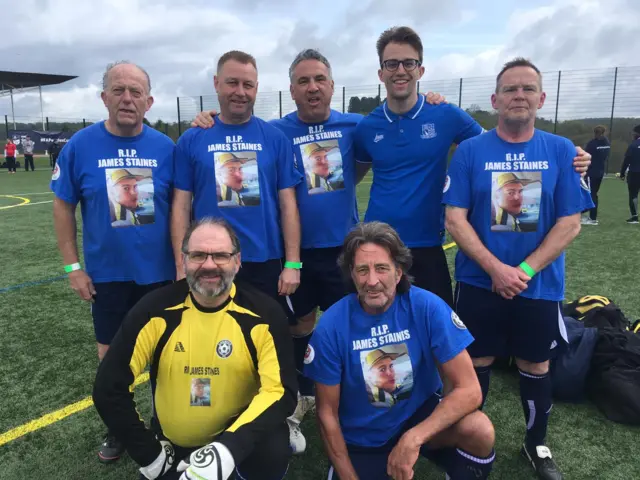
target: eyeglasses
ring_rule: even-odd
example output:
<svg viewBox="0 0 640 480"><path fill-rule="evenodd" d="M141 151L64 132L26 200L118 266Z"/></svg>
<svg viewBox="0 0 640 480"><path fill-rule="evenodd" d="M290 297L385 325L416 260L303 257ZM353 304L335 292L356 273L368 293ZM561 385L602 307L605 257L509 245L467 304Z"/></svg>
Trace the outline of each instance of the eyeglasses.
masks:
<svg viewBox="0 0 640 480"><path fill-rule="evenodd" d="M228 264L231 259L236 253L220 252L209 253L205 252L195 251L190 252L185 252L185 254L190 261L197 264L204 264L210 255L212 259L217 265L224 265Z"/></svg>
<svg viewBox="0 0 640 480"><path fill-rule="evenodd" d="M393 72L397 70L400 64L402 64L405 71L412 71L422 63L415 59L409 59L401 60L389 59L382 62L382 67L391 72Z"/></svg>

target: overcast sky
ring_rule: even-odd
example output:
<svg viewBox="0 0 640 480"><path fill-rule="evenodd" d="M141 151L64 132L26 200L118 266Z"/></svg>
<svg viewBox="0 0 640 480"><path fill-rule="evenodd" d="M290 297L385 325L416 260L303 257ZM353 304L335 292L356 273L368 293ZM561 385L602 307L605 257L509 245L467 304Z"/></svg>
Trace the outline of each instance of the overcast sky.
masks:
<svg viewBox="0 0 640 480"><path fill-rule="evenodd" d="M176 119L176 96L213 95L213 67L222 53L232 49L246 50L257 58L259 74L259 93L263 101L255 108L260 116L271 116L277 109L275 101L279 89L288 90L288 66L298 50L310 47L320 49L332 63L337 90L334 106L341 108L341 87L346 85L348 94L376 94L378 81L375 43L379 34L390 25L409 25L418 31L424 44L427 89L442 91L457 104L459 77L495 76L504 62L516 56L528 56L544 71L583 69L611 69L563 74L561 116L584 108L584 94L589 94L589 103L610 112L613 67L640 66L639 0L493 0L491 4L474 0L327 0L320 2L294 2L282 0L82 0L0 0L1 10L6 17L0 50L0 70L77 75L77 79L59 86L43 88L44 114L54 118L98 120L107 113L99 97L103 70L108 62L124 59L139 63L150 72L155 103L147 116L151 121ZM486 108L491 91L491 79L464 79L463 107L475 102ZM16 120L40 117L38 92L15 96ZM557 74L548 75L544 85L552 102L556 102ZM633 93L631 71L621 71L619 89ZM640 93L634 103L623 105L630 115L640 115ZM10 114L9 98L0 98L0 114ZM293 108L288 92L283 93L285 114ZM189 117L199 105L195 104L182 115Z"/></svg>

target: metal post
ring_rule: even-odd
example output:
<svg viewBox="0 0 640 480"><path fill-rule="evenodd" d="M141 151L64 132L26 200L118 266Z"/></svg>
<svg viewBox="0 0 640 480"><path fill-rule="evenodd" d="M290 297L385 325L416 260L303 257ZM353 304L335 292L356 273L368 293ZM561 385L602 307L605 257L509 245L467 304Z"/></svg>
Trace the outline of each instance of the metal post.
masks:
<svg viewBox="0 0 640 480"><path fill-rule="evenodd" d="M8 117L9 116L5 115L5 127L7 140L9 137L8 118Z"/></svg>
<svg viewBox="0 0 640 480"><path fill-rule="evenodd" d="M613 123L616 94L617 84L618 68L616 66L614 76L614 85L613 89L612 102L609 133L609 139L612 139ZM605 170L608 174L609 170L608 170L610 154L607 158Z"/></svg>
<svg viewBox="0 0 640 480"><path fill-rule="evenodd" d="M378 92L379 106L382 102L381 97L381 86L379 83L378 88Z"/></svg>
<svg viewBox="0 0 640 480"><path fill-rule="evenodd" d="M560 89L561 79L561 71L559 71L558 76L557 94L556 101L555 119L554 124L554 135L557 131L558 116L559 100Z"/></svg>
<svg viewBox="0 0 640 480"><path fill-rule="evenodd" d="M200 99L200 110L201 112L204 111L203 104L203 98L201 94Z"/></svg>
<svg viewBox="0 0 640 480"><path fill-rule="evenodd" d="M46 118L45 116L46 124L46 131L49 131L50 130L49 125L49 120L48 115Z"/></svg>
<svg viewBox="0 0 640 480"><path fill-rule="evenodd" d="M15 131L16 129L15 117L14 104L13 93L13 89L10 88L11 107L12 114L13 128Z"/></svg>
<svg viewBox="0 0 640 480"><path fill-rule="evenodd" d="M178 128L179 136L181 136L181 128L180 109L180 101L178 96L177 98L177 108L178 124Z"/></svg>
<svg viewBox="0 0 640 480"><path fill-rule="evenodd" d="M83 118L83 128L86 128L86 119Z"/></svg>
<svg viewBox="0 0 640 480"><path fill-rule="evenodd" d="M39 86L39 96L40 100L41 114L42 125L43 131L45 128L44 116L43 109L42 90L42 89L40 85Z"/></svg>
<svg viewBox="0 0 640 480"><path fill-rule="evenodd" d="M279 118L282 118L282 91L279 91Z"/></svg>
<svg viewBox="0 0 640 480"><path fill-rule="evenodd" d="M342 91L342 112L345 113L346 113L345 105L346 103L346 88L347 87L343 86Z"/></svg>
<svg viewBox="0 0 640 480"><path fill-rule="evenodd" d="M418 81L417 84L417 93L420 93L420 81Z"/></svg>
<svg viewBox="0 0 640 480"><path fill-rule="evenodd" d="M461 76L459 84L459 105L458 103L459 108L461 108L462 90L463 79Z"/></svg>

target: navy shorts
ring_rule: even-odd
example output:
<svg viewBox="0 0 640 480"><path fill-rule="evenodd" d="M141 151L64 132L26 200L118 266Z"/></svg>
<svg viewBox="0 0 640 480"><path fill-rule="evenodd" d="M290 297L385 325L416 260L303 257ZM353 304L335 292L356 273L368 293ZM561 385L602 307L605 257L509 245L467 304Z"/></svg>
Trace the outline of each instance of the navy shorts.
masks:
<svg viewBox="0 0 640 480"><path fill-rule="evenodd" d="M148 293L162 286L172 283L171 281L160 282L146 285L139 285L132 281L126 282L111 282L95 283L94 285L96 292L94 296L94 301L91 305L91 311L93 320L96 339L98 343L105 345L109 345L119 329L121 324L129 310L144 296Z"/></svg>
<svg viewBox="0 0 640 480"><path fill-rule="evenodd" d="M236 277L240 281L246 282L266 294L273 298L280 304L287 316L290 324L295 325L296 320L289 296L278 295L278 286L280 275L283 269L283 262L279 259L272 259L264 262L242 262L241 267Z"/></svg>
<svg viewBox="0 0 640 480"><path fill-rule="evenodd" d="M413 264L408 273L414 277L414 285L418 287L429 291L435 294L445 301L451 307L453 307L453 301L452 282L445 252L441 246L435 246L431 247L417 247L411 248L411 252L413 259Z"/></svg>
<svg viewBox="0 0 640 480"><path fill-rule="evenodd" d="M347 294L346 286L337 263L338 258L341 252L341 247L306 249L301 250L301 261L303 265L301 272L301 282L297 290L291 297L293 311L298 319L310 313L318 306L323 312Z"/></svg>
<svg viewBox="0 0 640 480"><path fill-rule="evenodd" d="M455 294L455 310L475 340L467 349L471 357L508 357L513 356L530 362L541 363L550 359L564 348L567 337L560 311L560 303L556 301L533 299L517 296L510 301L491 291L464 283L457 283Z"/></svg>
<svg viewBox="0 0 640 480"><path fill-rule="evenodd" d="M351 462L359 478L369 480L389 480L390 478L387 474L388 457L404 433L420 423L430 416L437 406L441 398L438 394L434 394L407 420L400 431L384 445L379 447L367 447L355 446L347 444L347 448ZM450 448L432 449L426 444L420 449L420 454L445 470L450 467L454 458L454 449ZM327 480L340 480L332 465L330 465Z"/></svg>

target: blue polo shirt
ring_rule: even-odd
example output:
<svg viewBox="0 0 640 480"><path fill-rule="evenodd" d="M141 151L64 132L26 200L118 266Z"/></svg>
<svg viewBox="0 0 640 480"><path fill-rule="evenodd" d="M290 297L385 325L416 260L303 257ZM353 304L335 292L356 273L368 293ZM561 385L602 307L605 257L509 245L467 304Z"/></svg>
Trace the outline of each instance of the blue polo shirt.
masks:
<svg viewBox="0 0 640 480"><path fill-rule="evenodd" d="M302 122L298 117L297 112L293 112L282 118L269 122L285 134L293 146L298 170L304 179L296 188L301 224L301 247L307 249L341 246L347 234L359 219L356 198L354 143L355 128L364 116L350 113L345 114L331 109L329 118L324 123L310 124Z"/></svg>
<svg viewBox="0 0 640 480"><path fill-rule="evenodd" d="M408 247L424 247L441 245L444 238L444 212L441 202L449 149L452 145L482 133L483 129L471 116L456 106L448 104L429 105L423 95L418 95L418 100L413 108L405 114L397 115L390 111L385 102L360 122L356 130L356 157L358 161L371 163L374 176L365 221L382 221L392 225Z"/></svg>
<svg viewBox="0 0 640 480"><path fill-rule="evenodd" d="M226 124L216 115L214 126L209 129L191 128L182 135L177 143L175 159L175 187L193 194L193 218L198 219L208 216L225 218L234 229L240 241L243 261L258 262L283 258L284 252L280 220L279 191L297 186L302 181L302 176L294 164L293 150L289 141L281 131L258 117L252 117L248 122L238 125Z"/></svg>
<svg viewBox="0 0 640 480"><path fill-rule="evenodd" d="M531 140L520 143L509 143L500 138L495 129L462 143L456 151L450 164L443 199L445 204L468 209L468 220L484 245L503 263L516 267L538 248L560 217L574 215L593 207L589 188L574 169L573 160L577 149L568 139L536 129ZM526 290L521 293L524 298L564 301L565 274L564 252L558 258L531 279ZM456 255L455 279L490 291L492 287L491 277L460 248Z"/></svg>
<svg viewBox="0 0 640 480"><path fill-rule="evenodd" d="M173 183L173 166L174 142L167 136L145 125L141 133L133 138L116 136L107 131L102 121L75 133L59 154L50 185L56 197L73 205L80 203L82 216L82 242L86 272L94 283L118 281L133 281L142 285L175 279L175 265L170 236L169 216Z"/></svg>
<svg viewBox="0 0 640 480"><path fill-rule="evenodd" d="M434 360L442 364L452 359L465 349L473 340L466 327L448 305L436 295L412 285L407 293L398 294L387 311L378 315L367 314L362 308L356 294L347 295L323 313L310 340L305 360L304 375L316 382L328 385L340 385L339 421L346 443L366 447L377 447L385 444L396 434L421 405L443 386Z"/></svg>

